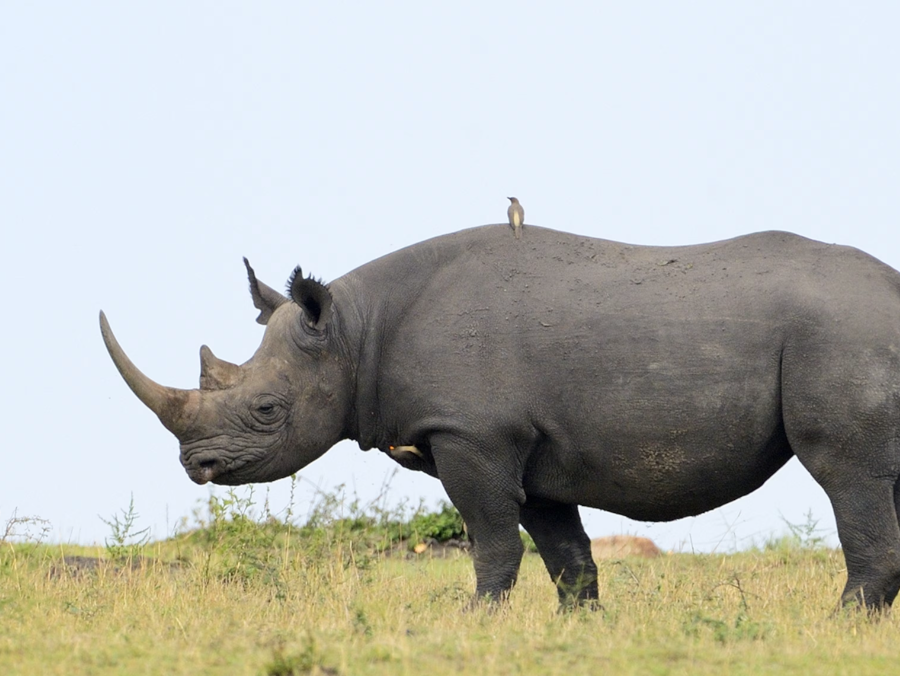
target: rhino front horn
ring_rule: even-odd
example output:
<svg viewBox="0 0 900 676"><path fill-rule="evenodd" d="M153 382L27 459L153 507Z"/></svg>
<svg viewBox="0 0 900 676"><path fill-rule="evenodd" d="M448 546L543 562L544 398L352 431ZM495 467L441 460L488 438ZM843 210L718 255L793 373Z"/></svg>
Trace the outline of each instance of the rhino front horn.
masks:
<svg viewBox="0 0 900 676"><path fill-rule="evenodd" d="M141 401L154 412L165 427L179 438L188 428L199 410L200 391L194 390L185 390L167 387L158 384L143 374L126 355L118 343L102 310L100 316L100 328L107 349L114 363L128 386Z"/></svg>

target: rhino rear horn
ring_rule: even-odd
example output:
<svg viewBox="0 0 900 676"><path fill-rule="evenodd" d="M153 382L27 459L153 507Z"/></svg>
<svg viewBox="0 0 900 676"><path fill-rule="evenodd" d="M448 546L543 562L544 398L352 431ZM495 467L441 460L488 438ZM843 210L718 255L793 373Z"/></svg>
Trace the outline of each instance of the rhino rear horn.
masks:
<svg viewBox="0 0 900 676"><path fill-rule="evenodd" d="M187 431L197 414L200 402L200 392L196 390L184 390L162 386L147 377L131 362L118 343L102 310L100 316L100 326L103 339L111 358L128 386L141 401L156 414L163 425L177 437L181 438L182 434Z"/></svg>
<svg viewBox="0 0 900 676"><path fill-rule="evenodd" d="M248 275L250 290L254 305L261 312L255 321L263 325L267 324L274 311L281 305L287 302L287 298L267 285L257 280L253 269L250 265L247 258L245 256L243 259Z"/></svg>
<svg viewBox="0 0 900 676"><path fill-rule="evenodd" d="M231 388L238 384L242 375L241 367L237 365L217 358L208 346L204 345L200 348L201 371L200 376L200 390L222 390Z"/></svg>

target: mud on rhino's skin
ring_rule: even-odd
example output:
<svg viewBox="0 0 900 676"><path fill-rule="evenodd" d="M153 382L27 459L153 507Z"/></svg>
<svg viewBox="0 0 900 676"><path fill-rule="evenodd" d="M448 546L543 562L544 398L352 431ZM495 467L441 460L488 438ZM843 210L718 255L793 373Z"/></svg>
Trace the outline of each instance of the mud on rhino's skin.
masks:
<svg viewBox="0 0 900 676"><path fill-rule="evenodd" d="M181 461L192 480L230 485L279 479L300 469L342 439L355 439L362 449L414 447L417 452L394 453L396 463L437 476L466 521L472 538L478 596L501 599L514 584L522 552L519 523L532 535L563 603L593 603L597 595L596 569L576 505L588 505L637 519L663 521L703 513L755 490L795 454L827 493L834 507L849 574L842 599L878 607L891 604L900 586L900 485L900 274L865 253L780 232L765 232L709 244L680 247L637 247L529 226L528 236L516 242L504 227L486 226L435 238L387 255L324 285L295 271L289 283L289 299L257 280L248 263L252 299L266 330L255 356L240 366L218 360L208 348L201 349L200 390L179 390L154 384L127 359L101 316L103 336L114 362L133 391L181 441Z"/></svg>

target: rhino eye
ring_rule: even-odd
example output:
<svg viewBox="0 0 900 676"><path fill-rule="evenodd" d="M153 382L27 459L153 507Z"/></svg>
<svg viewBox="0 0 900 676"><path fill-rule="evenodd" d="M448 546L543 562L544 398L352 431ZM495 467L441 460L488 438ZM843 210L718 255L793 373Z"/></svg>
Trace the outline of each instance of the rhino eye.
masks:
<svg viewBox="0 0 900 676"><path fill-rule="evenodd" d="M260 422L264 424L269 424L275 422L281 412L282 408L278 400L270 396L260 396L253 404L251 410L254 417Z"/></svg>

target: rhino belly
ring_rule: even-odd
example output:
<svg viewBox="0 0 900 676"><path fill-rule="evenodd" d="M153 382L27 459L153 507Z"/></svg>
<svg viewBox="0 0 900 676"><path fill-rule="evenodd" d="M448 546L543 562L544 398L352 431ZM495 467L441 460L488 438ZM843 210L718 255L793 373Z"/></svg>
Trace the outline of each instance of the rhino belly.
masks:
<svg viewBox="0 0 900 676"><path fill-rule="evenodd" d="M708 421L694 419L666 420L664 415L644 418L645 425L635 424L606 429L602 425L596 434L560 440L548 436L534 452L525 479L527 494L598 508L639 520L666 521L699 514L721 506L757 489L793 456L775 398L769 402L756 401L757 415L734 415Z"/></svg>

